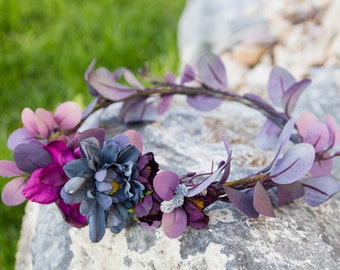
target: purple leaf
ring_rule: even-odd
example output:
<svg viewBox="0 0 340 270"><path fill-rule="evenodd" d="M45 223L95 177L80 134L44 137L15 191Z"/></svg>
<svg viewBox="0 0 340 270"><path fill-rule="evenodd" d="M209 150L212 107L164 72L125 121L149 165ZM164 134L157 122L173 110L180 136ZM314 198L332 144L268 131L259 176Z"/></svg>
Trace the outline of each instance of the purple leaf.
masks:
<svg viewBox="0 0 340 270"><path fill-rule="evenodd" d="M255 209L253 205L253 195L233 189L229 187L224 187L225 190L231 203L240 211L244 214L252 218L256 218L260 215L259 214Z"/></svg>
<svg viewBox="0 0 340 270"><path fill-rule="evenodd" d="M0 176L6 177L10 177L22 175L24 172L17 168L17 166L15 162L11 161L4 160L0 160Z"/></svg>
<svg viewBox="0 0 340 270"><path fill-rule="evenodd" d="M284 94L283 92L282 100L281 102L286 114L290 114L295 107L298 100L298 99L303 91L311 82L312 81L308 79L304 79L300 81L296 83L295 83L291 86L289 88Z"/></svg>
<svg viewBox="0 0 340 270"><path fill-rule="evenodd" d="M209 87L215 90L221 90L227 87L227 80L225 67L222 61L218 56L211 53L207 53L202 56L198 61L197 66L198 73L203 83Z"/></svg>
<svg viewBox="0 0 340 270"><path fill-rule="evenodd" d="M132 86L138 89L144 89L144 88L134 75L130 71L126 69L124 72L124 77L127 83L128 83Z"/></svg>
<svg viewBox="0 0 340 270"><path fill-rule="evenodd" d="M166 82L174 84L172 83L175 83L176 79L176 78L175 74L171 73L172 72L167 72L165 76L165 78Z"/></svg>
<svg viewBox="0 0 340 270"><path fill-rule="evenodd" d="M315 150L310 144L302 143L297 145L296 145L286 152L282 158L278 160L272 169L270 175L273 181L278 184L288 184L294 182L303 178L309 171L313 164L315 155Z"/></svg>
<svg viewBox="0 0 340 270"><path fill-rule="evenodd" d="M92 61L86 70L84 74L84 78L88 86L88 88L90 95L95 96L99 95L98 94L96 90L89 84L90 78L91 80L91 75L93 71L93 69L96 63L96 59L93 59Z"/></svg>
<svg viewBox="0 0 340 270"><path fill-rule="evenodd" d="M193 69L190 65L186 64L184 68L184 69L181 79L181 84L185 84L185 83L193 81L195 78L195 73Z"/></svg>
<svg viewBox="0 0 340 270"><path fill-rule="evenodd" d="M273 115L277 114L276 110L265 100L261 97L257 95L248 93L248 94L243 95L244 98L250 101L255 104L261 109L262 109L268 113L272 113Z"/></svg>
<svg viewBox="0 0 340 270"><path fill-rule="evenodd" d="M221 99L203 95L196 95L194 96L188 96L187 98L187 102L194 108L200 111L210 111L216 108L221 104L223 103L223 100Z"/></svg>
<svg viewBox="0 0 340 270"><path fill-rule="evenodd" d="M275 215L271 200L267 192L263 186L260 181L258 181L255 186L254 191L254 195L253 204L256 211L260 214L271 217L275 217Z"/></svg>
<svg viewBox="0 0 340 270"><path fill-rule="evenodd" d="M111 75L110 71L103 67L99 68L91 74L90 79L88 83L91 87L101 95L113 101L127 98L128 97L135 93L135 90L128 87L124 85L117 83L117 81L123 74L124 76L125 69L123 68L115 70Z"/></svg>
<svg viewBox="0 0 340 270"><path fill-rule="evenodd" d="M37 169L45 167L52 162L53 162L52 158L48 152L44 149L43 149L41 145L35 144L19 144L14 150L14 159L18 168L23 171L28 173L32 173Z"/></svg>
<svg viewBox="0 0 340 270"><path fill-rule="evenodd" d="M81 118L82 120L89 116L93 111L97 104L99 100L100 96L96 96L90 103L82 112Z"/></svg>
<svg viewBox="0 0 340 270"><path fill-rule="evenodd" d="M295 83L295 79L294 78L289 72L282 68L277 66L274 66L270 74L268 84L268 91L269 97L273 103L274 105L279 106L281 105L281 100L283 96L283 95L286 91L288 89Z"/></svg>
<svg viewBox="0 0 340 270"><path fill-rule="evenodd" d="M291 135L294 128L294 121L291 119L290 119L283 128L278 140L275 151L273 152L275 153L274 158L270 164L266 167L259 172L262 173L268 172L281 154L289 140Z"/></svg>
<svg viewBox="0 0 340 270"><path fill-rule="evenodd" d="M208 186L215 182L219 182L219 178L218 178L222 170L223 171L225 167L225 165L224 165L219 168L211 175L207 178L201 182L193 188L189 190L186 196L187 197L192 197L198 194L204 190L208 188Z"/></svg>
<svg viewBox="0 0 340 270"><path fill-rule="evenodd" d="M26 201L26 199L22 192L26 184L27 180L27 179L23 177L19 177L14 179L13 179L6 184L3 189L1 198L4 204L5 204L9 206L13 206L18 205Z"/></svg>
<svg viewBox="0 0 340 270"><path fill-rule="evenodd" d="M332 196L338 192L340 191L340 183L336 180L330 176L320 176L316 177L311 177L307 178L302 181L302 184L305 190L305 194L304 194L303 198L309 205L313 206L317 206L321 204L327 200Z"/></svg>
<svg viewBox="0 0 340 270"><path fill-rule="evenodd" d="M180 208L176 208L175 210L169 213L163 213L162 221L162 225L164 233L170 238L176 238L180 236L184 231L186 229L187 223L187 216L184 210Z"/></svg>
<svg viewBox="0 0 340 270"><path fill-rule="evenodd" d="M157 107L157 111L159 115L160 115L164 114L167 110L169 106L171 101L172 101L174 95L163 95L162 97L161 95L160 102Z"/></svg>
<svg viewBox="0 0 340 270"><path fill-rule="evenodd" d="M118 119L123 122L126 123L138 122L143 121L154 121L157 119L158 115L156 110L151 102L147 102L147 98L141 97L133 99L124 102L119 114Z"/></svg>
<svg viewBox="0 0 340 270"><path fill-rule="evenodd" d="M168 201L172 199L174 195L176 188L180 183L180 180L177 174L171 171L162 171L157 174L154 179L154 187L155 191L163 200L167 200Z"/></svg>
<svg viewBox="0 0 340 270"><path fill-rule="evenodd" d="M225 163L224 165L223 163L224 169L224 170L223 174L218 183L218 184L223 185L227 180L229 176L231 168L232 150L230 145L226 139L222 136L222 140L224 144L225 148L227 152L227 159Z"/></svg>
<svg viewBox="0 0 340 270"><path fill-rule="evenodd" d="M301 183L297 181L290 184L285 184L283 185L277 184L277 190L278 202L278 206L280 206L289 203L298 198L302 197L304 194L304 189Z"/></svg>
<svg viewBox="0 0 340 270"><path fill-rule="evenodd" d="M255 147L257 148L264 149L268 149L273 147L278 140L279 135L281 131L281 128L270 120L271 119L267 119L261 128L255 140Z"/></svg>

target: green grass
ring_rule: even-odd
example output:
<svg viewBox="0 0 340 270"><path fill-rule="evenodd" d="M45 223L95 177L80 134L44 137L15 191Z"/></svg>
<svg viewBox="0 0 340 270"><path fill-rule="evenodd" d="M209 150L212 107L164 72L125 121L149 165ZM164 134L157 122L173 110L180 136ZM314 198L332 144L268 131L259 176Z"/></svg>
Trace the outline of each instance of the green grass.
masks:
<svg viewBox="0 0 340 270"><path fill-rule="evenodd" d="M0 94L0 159L12 159L12 153L6 147L7 136L15 129L20 126L20 115L23 108L28 107L32 108L43 107L50 110L54 110L58 103L68 100L78 100L84 105L90 101L83 78L83 73L93 58L97 58L97 65L108 67L112 70L121 66L125 66L134 71L148 63L152 72L156 74L161 74L167 71L177 71L179 66L176 42L177 22L185 1L151 0L104 0L100 1L80 0L67 1L55 0L0 0L0 85L1 89ZM17 242L19 235L22 215L24 211L23 206L13 207L7 207L0 203L0 269L13 269ZM0 179L0 189L2 189L8 179Z"/></svg>

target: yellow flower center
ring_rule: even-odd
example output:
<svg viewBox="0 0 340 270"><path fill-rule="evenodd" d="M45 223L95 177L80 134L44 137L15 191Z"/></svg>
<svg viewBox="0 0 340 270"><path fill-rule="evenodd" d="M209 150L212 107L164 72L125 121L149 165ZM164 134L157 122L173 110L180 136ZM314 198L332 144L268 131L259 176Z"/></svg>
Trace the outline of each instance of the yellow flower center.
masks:
<svg viewBox="0 0 340 270"><path fill-rule="evenodd" d="M116 181L112 181L111 186L112 184L112 189L110 193L111 196L116 193L119 189L120 186L119 185Z"/></svg>
<svg viewBox="0 0 340 270"><path fill-rule="evenodd" d="M202 210L204 207L204 202L202 201L196 200L189 198L189 200L190 200L196 204L199 208L200 209Z"/></svg>

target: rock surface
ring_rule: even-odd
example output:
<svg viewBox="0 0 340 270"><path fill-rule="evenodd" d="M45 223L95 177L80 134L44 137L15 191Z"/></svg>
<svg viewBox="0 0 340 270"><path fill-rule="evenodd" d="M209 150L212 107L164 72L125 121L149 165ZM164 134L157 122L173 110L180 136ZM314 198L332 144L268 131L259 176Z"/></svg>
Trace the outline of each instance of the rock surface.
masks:
<svg viewBox="0 0 340 270"><path fill-rule="evenodd" d="M203 269L336 269L339 264L340 246L339 214L340 196L337 195L321 206L316 208L309 207L301 199L275 210L276 219L263 217L252 219L245 217L229 204L217 203L206 210L210 217L210 225L202 230L188 229L182 237L174 240L168 239L160 228L153 232L144 231L140 226L135 225L114 236L108 230L101 243L95 244L90 242L87 228L81 229L72 228L64 223L55 205L41 206L28 202L21 234L16 269ZM254 149L252 145L254 135L264 119L261 115L242 105L234 103L226 103L212 113L199 113L183 104L183 98L177 98L176 105L160 121L148 125L124 126L105 120L104 125L111 135L129 128L137 129L143 135L146 151L153 151L163 170L170 168L180 173L191 171L209 170L212 158L217 162L225 157L224 147L220 140L222 134L232 143L233 155L231 178L248 175L256 167L264 165L270 158L272 153ZM336 116L339 123L340 109L340 98L334 83L328 80L333 72L315 71L315 82L306 94L312 98L301 101L297 112L309 108L315 108L318 115L327 111ZM320 89L327 89L327 95L320 93ZM334 172L339 175L339 167Z"/></svg>

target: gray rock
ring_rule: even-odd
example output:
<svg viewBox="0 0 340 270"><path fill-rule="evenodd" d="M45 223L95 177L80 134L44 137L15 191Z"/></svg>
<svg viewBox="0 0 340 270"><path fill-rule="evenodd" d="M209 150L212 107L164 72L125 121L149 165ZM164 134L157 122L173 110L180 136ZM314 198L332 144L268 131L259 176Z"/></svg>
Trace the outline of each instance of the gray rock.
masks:
<svg viewBox="0 0 340 270"><path fill-rule="evenodd" d="M262 12L262 5L261 0L240 0L236 1L230 0L188 0L185 8L181 16L178 27L178 41L181 63L190 63L203 52L208 50L220 55L223 51L229 50L235 45L239 43L269 45L275 42L274 36L270 34L270 30Z"/></svg>
<svg viewBox="0 0 340 270"><path fill-rule="evenodd" d="M241 214L231 205L219 202L214 204L207 209L210 219L209 227L201 230L187 229L182 237L174 240L168 239L160 229L150 232L142 230L140 226L134 225L113 236L108 230L100 243L94 244L90 242L87 228L81 229L72 228L61 221L60 215L55 205L41 206L28 202L18 251L16 269L196 269L338 269L340 250L340 217L339 213L340 199L339 193L320 207L313 208L308 206L301 200L297 200L293 203L276 209L276 218L261 217L257 219L250 219ZM104 123L108 133L112 135L130 128L138 130L142 135L145 145L144 152L153 151L162 169L172 169L180 174L190 171L209 171L212 158L216 162L225 158L225 151L219 136L223 135L232 143L233 155L231 178L239 178L270 161L272 153L254 149L252 143L256 133L264 118L258 113L239 104L227 102L212 113L199 113L185 105L182 98L176 98L176 105L157 122L146 125L136 125L130 126L118 125L112 117ZM318 83L325 82L329 89L326 96L322 90L325 86L311 87L309 94L313 99L306 99L300 103L299 111L310 106L314 107L319 104L317 113L326 112L329 108L339 123L340 98L333 84L324 78Z"/></svg>

